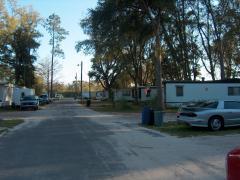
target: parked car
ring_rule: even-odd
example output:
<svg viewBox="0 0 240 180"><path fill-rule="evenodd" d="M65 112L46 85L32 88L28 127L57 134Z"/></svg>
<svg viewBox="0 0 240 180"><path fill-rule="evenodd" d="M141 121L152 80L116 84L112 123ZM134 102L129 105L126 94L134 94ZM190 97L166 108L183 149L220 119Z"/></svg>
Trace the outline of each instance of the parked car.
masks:
<svg viewBox="0 0 240 180"><path fill-rule="evenodd" d="M49 98L47 94L43 94L39 96L40 104L49 104L50 102Z"/></svg>
<svg viewBox="0 0 240 180"><path fill-rule="evenodd" d="M177 114L177 121L181 123L185 123L191 126L203 127L207 127L212 130L215 131L222 129L224 127L235 126L239 126L240 124L240 101L226 101L221 100L217 101L207 101L195 103L196 104L193 103L189 105L182 106L179 110Z"/></svg>
<svg viewBox="0 0 240 180"><path fill-rule="evenodd" d="M45 105L46 104L43 99L43 98L38 97L39 105Z"/></svg>
<svg viewBox="0 0 240 180"><path fill-rule="evenodd" d="M240 178L240 147L236 148L230 151L227 155L226 162L227 160L226 164L227 174L227 180L239 180Z"/></svg>
<svg viewBox="0 0 240 180"><path fill-rule="evenodd" d="M30 109L37 110L39 107L39 100L38 96L25 96L21 99L20 110L27 109L32 108Z"/></svg>

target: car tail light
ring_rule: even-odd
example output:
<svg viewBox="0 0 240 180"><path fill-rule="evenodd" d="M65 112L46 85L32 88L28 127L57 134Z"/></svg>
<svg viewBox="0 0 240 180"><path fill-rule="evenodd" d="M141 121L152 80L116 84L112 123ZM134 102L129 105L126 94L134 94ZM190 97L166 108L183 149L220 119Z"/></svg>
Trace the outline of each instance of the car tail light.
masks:
<svg viewBox="0 0 240 180"><path fill-rule="evenodd" d="M178 113L177 111L176 116L179 117L180 115L179 111Z"/></svg>

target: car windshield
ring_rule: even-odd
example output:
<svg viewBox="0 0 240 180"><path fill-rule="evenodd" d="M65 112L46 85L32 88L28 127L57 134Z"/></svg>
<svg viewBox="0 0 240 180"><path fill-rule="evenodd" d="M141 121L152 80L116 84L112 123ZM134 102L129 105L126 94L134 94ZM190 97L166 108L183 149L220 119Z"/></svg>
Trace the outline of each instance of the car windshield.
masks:
<svg viewBox="0 0 240 180"><path fill-rule="evenodd" d="M36 100L36 97L34 96L26 96L22 98L24 99L22 100L26 100L24 101L29 100Z"/></svg>
<svg viewBox="0 0 240 180"><path fill-rule="evenodd" d="M199 107L206 108L217 108L218 104L218 102L216 101L205 101L207 102L203 102L199 104Z"/></svg>
<svg viewBox="0 0 240 180"><path fill-rule="evenodd" d="M190 107L195 108L197 107L198 109L198 107L203 108L217 108L218 104L218 102L216 101L200 101L196 102L190 102L188 103L183 107L192 108Z"/></svg>
<svg viewBox="0 0 240 180"><path fill-rule="evenodd" d="M200 106L203 102L204 104L204 101L200 101L196 102L189 102L185 104L184 105L184 106L189 107L199 107L199 104Z"/></svg>
<svg viewBox="0 0 240 180"><path fill-rule="evenodd" d="M45 99L49 96L46 95L41 95L40 97Z"/></svg>

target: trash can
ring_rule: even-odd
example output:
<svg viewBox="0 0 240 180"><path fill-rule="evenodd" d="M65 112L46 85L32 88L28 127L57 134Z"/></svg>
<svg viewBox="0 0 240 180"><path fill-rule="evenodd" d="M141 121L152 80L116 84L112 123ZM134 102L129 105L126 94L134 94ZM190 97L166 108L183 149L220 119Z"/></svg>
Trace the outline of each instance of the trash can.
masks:
<svg viewBox="0 0 240 180"><path fill-rule="evenodd" d="M142 113L142 124L145 125L153 125L154 123L154 115L153 110L148 107L144 107Z"/></svg>
<svg viewBox="0 0 240 180"><path fill-rule="evenodd" d="M89 99L87 99L86 104L86 105L88 108L91 104L91 100Z"/></svg>
<svg viewBox="0 0 240 180"><path fill-rule="evenodd" d="M163 122L163 116L164 112L162 111L154 111L154 124L157 126L161 126Z"/></svg>
<svg viewBox="0 0 240 180"><path fill-rule="evenodd" d="M154 110L152 109L150 109L150 118L148 124L149 125L154 125Z"/></svg>

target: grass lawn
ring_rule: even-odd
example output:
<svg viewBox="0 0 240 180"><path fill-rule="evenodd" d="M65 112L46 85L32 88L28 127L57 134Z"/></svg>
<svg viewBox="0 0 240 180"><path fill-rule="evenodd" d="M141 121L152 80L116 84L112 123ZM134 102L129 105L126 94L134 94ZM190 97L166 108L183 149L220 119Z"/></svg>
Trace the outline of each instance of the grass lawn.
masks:
<svg viewBox="0 0 240 180"><path fill-rule="evenodd" d="M216 131L216 132L208 130L208 128L201 128L191 127L184 124L177 124L177 122L167 122L169 123L164 123L161 127L151 126L145 126L145 127L159 131L173 136L182 137L180 138L186 137L205 136L220 136L232 134L240 134L240 127L238 127L224 128L224 129L220 131Z"/></svg>
<svg viewBox="0 0 240 180"><path fill-rule="evenodd" d="M138 113L142 112L142 110L145 105L143 104L136 104L132 102L123 101L115 102L115 106L113 106L112 102L106 101L91 101L91 105L90 108L96 111L105 112L119 112L134 113ZM174 113L178 111L176 110L179 108L168 108L164 111L166 112L170 112ZM85 102L84 104L86 104ZM150 105L149 107L151 107Z"/></svg>
<svg viewBox="0 0 240 180"><path fill-rule="evenodd" d="M141 112L142 108L140 105L133 104L132 102L116 102L114 106L113 106L112 102L106 101L91 101L91 104L90 108L96 111L105 112L128 112L136 113Z"/></svg>
<svg viewBox="0 0 240 180"><path fill-rule="evenodd" d="M9 107L11 108L0 108L0 112L11 112L18 111L18 109L16 109Z"/></svg>
<svg viewBox="0 0 240 180"><path fill-rule="evenodd" d="M1 129L0 132L0 134L7 131L7 129Z"/></svg>
<svg viewBox="0 0 240 180"><path fill-rule="evenodd" d="M0 127L1 131L0 129L0 134L8 130L9 129L13 128L18 125L24 122L23 120L18 119L14 119L12 120L0 120Z"/></svg>

